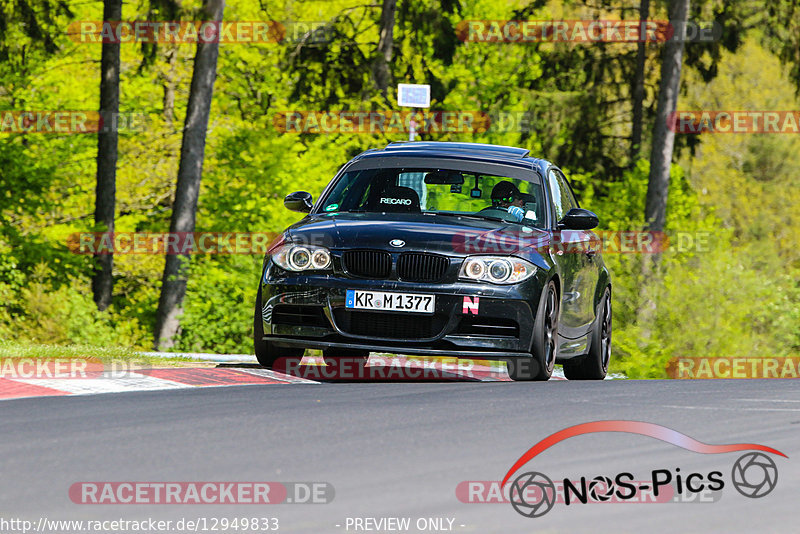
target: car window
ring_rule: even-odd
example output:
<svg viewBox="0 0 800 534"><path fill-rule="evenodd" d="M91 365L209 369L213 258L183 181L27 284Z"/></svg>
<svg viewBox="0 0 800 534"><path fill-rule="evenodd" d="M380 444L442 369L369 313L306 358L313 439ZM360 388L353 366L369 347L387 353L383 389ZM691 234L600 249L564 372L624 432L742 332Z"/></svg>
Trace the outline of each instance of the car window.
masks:
<svg viewBox="0 0 800 534"><path fill-rule="evenodd" d="M562 192L562 198L568 199L570 209L580 207L565 176L562 172L557 170L556 173L560 188Z"/></svg>
<svg viewBox="0 0 800 534"><path fill-rule="evenodd" d="M495 185L503 181L512 183L522 196L524 209L526 214L524 224L543 228L546 221L542 189L539 183L502 176L465 171L451 171L427 168L380 168L346 172L334 186L322 203L324 212L381 212L385 211L467 214L479 214L492 206L491 193Z"/></svg>
<svg viewBox="0 0 800 534"><path fill-rule="evenodd" d="M425 207L427 199L427 188L424 182L425 172L405 172L398 175L397 184L401 187L408 187L414 189L417 193L420 199L421 206Z"/></svg>
<svg viewBox="0 0 800 534"><path fill-rule="evenodd" d="M570 209L578 207L577 203L565 178L562 174L552 167L548 172L548 177L547 182L552 198L556 217L555 218L556 222L562 219L563 217Z"/></svg>

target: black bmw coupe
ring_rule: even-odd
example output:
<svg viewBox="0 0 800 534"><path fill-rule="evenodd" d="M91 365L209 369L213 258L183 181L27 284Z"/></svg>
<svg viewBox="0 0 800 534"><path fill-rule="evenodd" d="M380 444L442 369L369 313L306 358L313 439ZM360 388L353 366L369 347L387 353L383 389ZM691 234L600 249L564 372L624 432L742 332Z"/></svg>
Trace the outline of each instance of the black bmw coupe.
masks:
<svg viewBox="0 0 800 534"><path fill-rule="evenodd" d="M289 228L271 245L264 260L254 313L254 351L261 365L272 368L280 359L301 357L306 349L321 349L327 363L343 357L366 363L370 352L507 361L509 375L516 380L549 380L556 362L562 363L568 379L603 379L606 375L611 349L611 283L593 229L599 224L596 214L580 208L562 171L550 162L530 156L526 149L481 144L437 142L402 142L364 152L343 166L316 201L306 192L296 192L285 197L286 208L308 214Z"/></svg>

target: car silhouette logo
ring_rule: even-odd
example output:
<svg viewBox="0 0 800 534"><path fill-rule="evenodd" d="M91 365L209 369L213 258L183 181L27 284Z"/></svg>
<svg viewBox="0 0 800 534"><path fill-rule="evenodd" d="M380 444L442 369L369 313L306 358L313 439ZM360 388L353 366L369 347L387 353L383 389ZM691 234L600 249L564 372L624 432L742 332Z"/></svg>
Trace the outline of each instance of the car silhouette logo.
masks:
<svg viewBox="0 0 800 534"><path fill-rule="evenodd" d="M398 239L394 239L389 242L390 246L397 247L401 247L405 246L405 241Z"/></svg>

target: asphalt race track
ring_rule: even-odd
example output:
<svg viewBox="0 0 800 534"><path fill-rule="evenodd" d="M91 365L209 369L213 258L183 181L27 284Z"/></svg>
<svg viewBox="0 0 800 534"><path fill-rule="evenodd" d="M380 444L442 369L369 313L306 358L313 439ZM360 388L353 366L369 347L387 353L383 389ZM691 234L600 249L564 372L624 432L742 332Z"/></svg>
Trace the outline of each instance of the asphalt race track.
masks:
<svg viewBox="0 0 800 534"><path fill-rule="evenodd" d="M31 519L119 519L258 516L279 518L280 531L328 533L363 531L399 532L395 530L354 530L354 518L410 517L412 533L419 518L452 519L452 532L795 532L800 491L800 390L795 380L610 381L586 383L553 380L547 383L486 382L269 384L7 400L0 402L0 516ZM726 483L716 503L651 503L557 504L544 517L525 518L506 503L461 503L455 491L461 481L498 481L527 449L549 435L571 425L607 419L636 420L660 424L709 444L756 443L773 447L789 457L772 456L779 472L777 487L770 494L756 500L742 496L731 486L731 467L742 453L700 454L648 437L621 433L601 433L573 437L546 450L518 472L540 471L554 480L632 472L638 481L648 478L652 469L679 469L685 475L720 470ZM67 492L72 484L84 481L228 481L329 482L336 491L330 504L220 505L75 505Z"/></svg>

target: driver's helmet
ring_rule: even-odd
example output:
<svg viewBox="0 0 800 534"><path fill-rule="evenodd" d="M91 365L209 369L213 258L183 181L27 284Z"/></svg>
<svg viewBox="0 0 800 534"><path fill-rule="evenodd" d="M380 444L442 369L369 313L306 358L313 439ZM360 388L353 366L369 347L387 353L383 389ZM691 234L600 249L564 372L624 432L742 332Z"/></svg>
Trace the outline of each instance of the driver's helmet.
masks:
<svg viewBox="0 0 800 534"><path fill-rule="evenodd" d="M501 205L501 203L510 204L522 196L519 190L512 182L506 181L501 181L494 186L491 193L491 198L493 206L497 207Z"/></svg>

